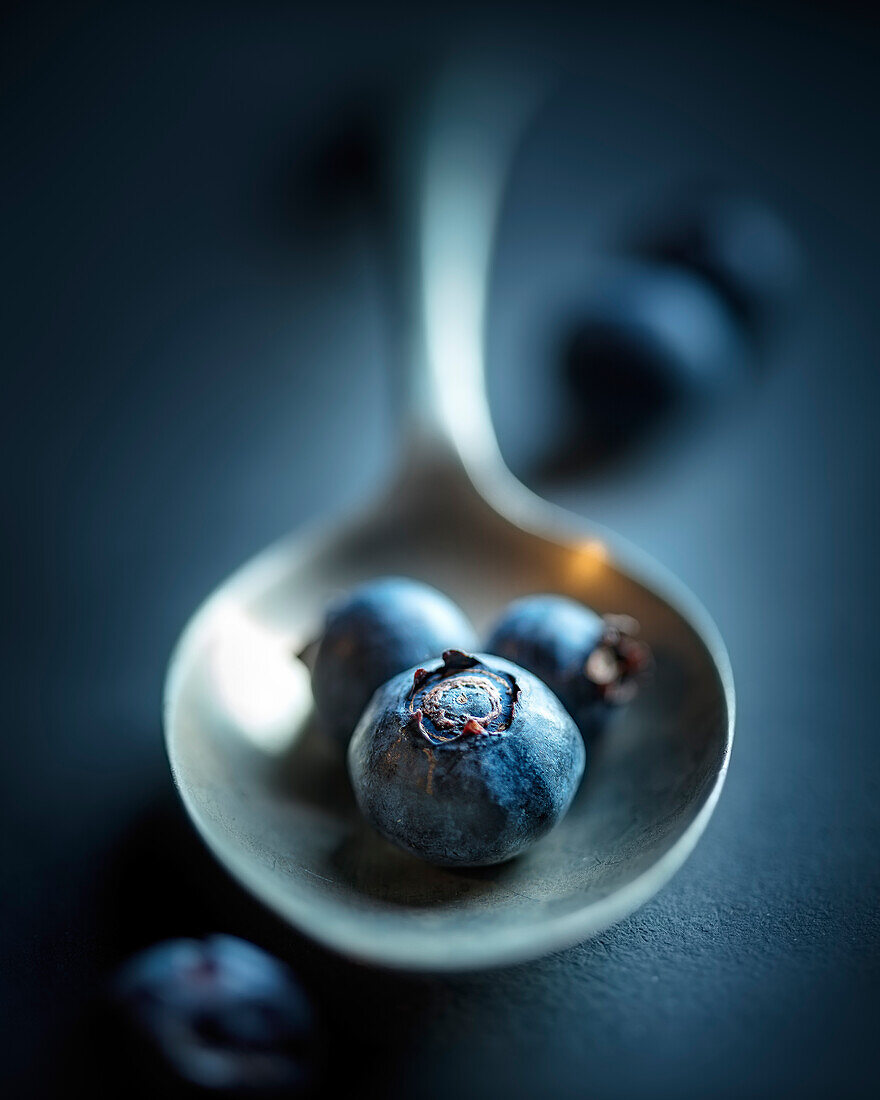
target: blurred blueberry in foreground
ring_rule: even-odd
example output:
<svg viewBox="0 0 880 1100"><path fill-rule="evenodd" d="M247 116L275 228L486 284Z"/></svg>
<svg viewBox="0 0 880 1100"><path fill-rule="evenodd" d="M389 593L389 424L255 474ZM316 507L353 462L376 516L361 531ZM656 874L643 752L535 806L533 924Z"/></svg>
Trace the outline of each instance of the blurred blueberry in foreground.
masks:
<svg viewBox="0 0 880 1100"><path fill-rule="evenodd" d="M721 189L704 189L699 192L683 193L650 216L635 237L636 251L642 255L693 271L706 279L750 326L762 329L788 301L796 285L801 265L800 250L790 229L769 207L757 198Z"/></svg>
<svg viewBox="0 0 880 1100"><path fill-rule="evenodd" d="M309 1002L290 969L253 945L230 935L214 935L204 940L184 939L163 942L138 954L121 969L113 991L141 1033L160 1052L166 1062L182 1079L206 1089L240 1092L288 1092L308 1085L314 1071L314 1022Z"/></svg>
<svg viewBox="0 0 880 1100"><path fill-rule="evenodd" d="M564 346L563 363L569 385L578 399L577 416L581 448L591 458L608 458L643 441L647 435L733 391L748 371L749 349L730 310L712 287L693 274L659 265L633 264L616 267L596 281L585 297L584 304Z"/></svg>

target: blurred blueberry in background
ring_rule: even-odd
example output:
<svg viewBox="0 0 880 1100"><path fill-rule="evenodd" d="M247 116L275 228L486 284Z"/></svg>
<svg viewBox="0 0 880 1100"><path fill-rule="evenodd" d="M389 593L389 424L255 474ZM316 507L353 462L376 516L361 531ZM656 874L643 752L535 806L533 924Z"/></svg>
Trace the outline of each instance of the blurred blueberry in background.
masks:
<svg viewBox="0 0 880 1100"><path fill-rule="evenodd" d="M747 370L749 353L734 317L712 287L685 271L648 264L634 264L610 273L586 294L581 316L565 339L562 362L566 382L578 400L577 410L580 452L597 462L642 445L653 432L680 424L685 415L706 414L711 404L731 395Z"/></svg>
<svg viewBox="0 0 880 1100"><path fill-rule="evenodd" d="M642 219L631 240L633 252L697 273L712 285L755 334L765 333L789 302L796 287L801 266L800 250L792 231L773 209L757 197L717 185L682 187Z"/></svg>
<svg viewBox="0 0 880 1100"><path fill-rule="evenodd" d="M734 314L714 289L694 273L655 263L617 258L586 264L553 301L554 289L546 291L545 316L531 325L517 354L506 361L490 384L501 444L515 471L527 479L581 477L602 473L609 465L639 461L661 445L681 444L684 428L709 422L722 408L729 406L751 374L751 348ZM516 439L516 450L505 448L505 441Z"/></svg>
<svg viewBox="0 0 880 1100"><path fill-rule="evenodd" d="M634 469L653 455L689 445L726 413L742 413L749 386L795 332L798 320L792 306L802 267L801 250L794 232L765 202L735 187L680 184L659 201L624 200L592 246L585 241L580 269L570 260L557 271L542 267L540 313L525 302L517 345L499 370L505 385L489 380L502 448L521 477L556 480L602 474L612 465Z"/></svg>

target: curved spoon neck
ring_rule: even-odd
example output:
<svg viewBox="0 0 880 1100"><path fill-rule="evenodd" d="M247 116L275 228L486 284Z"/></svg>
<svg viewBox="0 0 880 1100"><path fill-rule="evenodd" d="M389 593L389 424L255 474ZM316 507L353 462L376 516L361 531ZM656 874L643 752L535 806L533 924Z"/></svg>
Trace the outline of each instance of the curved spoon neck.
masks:
<svg viewBox="0 0 880 1100"><path fill-rule="evenodd" d="M398 206L397 228L398 302L404 324L399 347L405 465L435 464L441 454L450 469L467 472L469 479L502 466L485 391L484 356L487 287L497 219L515 150L537 106L539 87L509 72L492 72L466 66L442 74L419 105L407 115L397 162Z"/></svg>
<svg viewBox="0 0 880 1100"><path fill-rule="evenodd" d="M392 481L391 491L393 495L420 496L427 494L444 499L450 496L482 497L479 487L502 468L502 462L493 438L491 444L483 447L462 446L435 420L417 417L407 423L402 434L401 454Z"/></svg>
<svg viewBox="0 0 880 1100"><path fill-rule="evenodd" d="M468 468L500 460L496 439L483 382L483 364L455 358L433 358L429 347L412 349L418 364L409 371L406 399L402 412L403 424L404 461L410 461L426 450L432 454L446 452L455 465Z"/></svg>

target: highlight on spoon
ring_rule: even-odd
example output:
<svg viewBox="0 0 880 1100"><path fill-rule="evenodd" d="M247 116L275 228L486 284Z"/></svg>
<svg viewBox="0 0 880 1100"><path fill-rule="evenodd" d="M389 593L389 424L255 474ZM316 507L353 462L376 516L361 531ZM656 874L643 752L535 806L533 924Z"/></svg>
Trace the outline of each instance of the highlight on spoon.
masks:
<svg viewBox="0 0 880 1100"><path fill-rule="evenodd" d="M271 628L251 613L245 604L230 597L219 601L214 609L214 632L206 668L205 698L212 700L220 716L228 721L230 727L263 753L279 755L288 750L294 738L310 714L312 699L309 673L304 664L293 655L290 637Z"/></svg>
<svg viewBox="0 0 880 1100"><path fill-rule="evenodd" d="M594 584L601 576L611 561L611 555L605 543L595 538L590 538L572 547L566 571L571 583L577 586L585 584Z"/></svg>

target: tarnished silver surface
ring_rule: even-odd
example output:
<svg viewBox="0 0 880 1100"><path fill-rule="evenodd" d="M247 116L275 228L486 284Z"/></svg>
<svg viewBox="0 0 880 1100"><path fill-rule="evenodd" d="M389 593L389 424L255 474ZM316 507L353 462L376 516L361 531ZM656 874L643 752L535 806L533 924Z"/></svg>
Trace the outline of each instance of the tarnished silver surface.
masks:
<svg viewBox="0 0 880 1100"><path fill-rule="evenodd" d="M690 595L649 561L531 494L503 468L492 433L482 381L483 306L493 220L520 110L471 79L447 86L430 121L424 176L415 176L419 224L413 268L413 338L408 353L412 378L404 462L392 487L360 517L341 526L292 538L270 549L230 578L195 615L174 652L166 686L165 719L168 752L174 777L190 817L221 862L251 891L301 930L342 953L385 965L417 969L464 969L521 960L590 936L647 900L691 852L714 807L727 769L733 730L733 687L727 659L714 627ZM600 610L635 615L657 659L654 675L634 703L619 712L593 755L584 784L564 822L524 856L499 867L456 871L431 867L387 844L360 818L348 785L342 754L313 725L308 671L297 655L317 635L328 599L360 581L383 574L401 574L428 581L457 600L481 630L512 596L545 591L569 594Z"/></svg>

